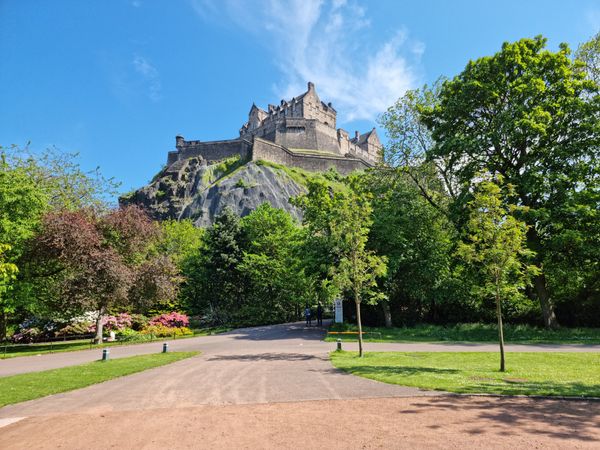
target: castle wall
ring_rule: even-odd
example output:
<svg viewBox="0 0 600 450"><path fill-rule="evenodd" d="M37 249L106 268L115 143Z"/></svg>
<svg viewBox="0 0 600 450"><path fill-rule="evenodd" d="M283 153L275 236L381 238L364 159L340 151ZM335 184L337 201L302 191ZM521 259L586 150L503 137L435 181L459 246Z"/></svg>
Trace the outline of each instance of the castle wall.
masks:
<svg viewBox="0 0 600 450"><path fill-rule="evenodd" d="M315 127L317 142L317 149L324 150L334 153L339 154L342 156L344 155L340 153L340 148L337 135L337 131L336 129L319 122L317 122Z"/></svg>
<svg viewBox="0 0 600 450"><path fill-rule="evenodd" d="M274 142L277 144L290 148L307 149L318 149L316 131L316 122L312 120L308 120L300 118L288 118L283 123L282 121L276 131Z"/></svg>
<svg viewBox="0 0 600 450"><path fill-rule="evenodd" d="M274 143L259 138L255 138L252 153L252 160L264 160L291 167L298 167L312 172L325 171L333 167L342 175L346 175L355 170L363 170L370 166L362 160L339 157L340 158L316 155L297 155Z"/></svg>
<svg viewBox="0 0 600 450"><path fill-rule="evenodd" d="M244 159L250 159L251 153L251 143L242 139L206 142L198 141L184 141L181 146L178 145L177 159L181 160L200 155L209 162L220 160L239 155Z"/></svg>

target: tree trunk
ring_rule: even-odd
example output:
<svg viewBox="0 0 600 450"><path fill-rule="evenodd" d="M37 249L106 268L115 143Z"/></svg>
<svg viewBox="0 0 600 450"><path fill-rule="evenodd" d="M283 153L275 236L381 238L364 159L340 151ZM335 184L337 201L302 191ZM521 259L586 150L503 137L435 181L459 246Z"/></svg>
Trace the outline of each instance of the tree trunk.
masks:
<svg viewBox="0 0 600 450"><path fill-rule="evenodd" d="M105 310L104 306L99 309L98 314L96 321L96 334L94 340L94 344L101 344L103 341L103 317Z"/></svg>
<svg viewBox="0 0 600 450"><path fill-rule="evenodd" d="M391 328L392 326L392 317L390 308L389 303L388 301L382 301L381 304L384 316L385 323L385 327L387 328Z"/></svg>
<svg viewBox="0 0 600 450"><path fill-rule="evenodd" d="M496 284L496 308L498 325L498 329L500 352L500 371L503 372L505 371L505 358L504 347L503 328L502 317L501 302L499 290L499 286Z"/></svg>
<svg viewBox="0 0 600 450"><path fill-rule="evenodd" d="M357 317L358 333L359 355L359 357L363 357L363 345L362 326L361 317L360 298L358 294L355 294L356 313Z"/></svg>
<svg viewBox="0 0 600 450"><path fill-rule="evenodd" d="M554 329L558 328L558 323L554 311L554 307L549 296L545 275L542 272L534 277L534 287L541 306L543 320L545 328Z"/></svg>
<svg viewBox="0 0 600 450"><path fill-rule="evenodd" d="M549 295L545 276L543 272L542 259L540 254L541 244L540 239L534 226L531 226L527 232L527 239L528 247L537 253L536 264L541 270L540 274L535 276L533 280L534 289L541 308L543 321L546 328L553 329L558 328L558 323L554 311L554 306Z"/></svg>
<svg viewBox="0 0 600 450"><path fill-rule="evenodd" d="M7 312L3 311L0 314L0 342L5 340L6 338L7 320L6 313Z"/></svg>

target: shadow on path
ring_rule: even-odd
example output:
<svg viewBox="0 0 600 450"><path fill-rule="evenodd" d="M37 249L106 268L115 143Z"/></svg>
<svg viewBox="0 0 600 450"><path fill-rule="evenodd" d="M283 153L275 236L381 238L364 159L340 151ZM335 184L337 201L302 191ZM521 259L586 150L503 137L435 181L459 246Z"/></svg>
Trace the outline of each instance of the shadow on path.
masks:
<svg viewBox="0 0 600 450"><path fill-rule="evenodd" d="M218 355L207 358L207 361L280 361L296 361L317 360L328 361L328 358L326 358L308 354L292 353L264 353L260 354L245 354L223 355Z"/></svg>
<svg viewBox="0 0 600 450"><path fill-rule="evenodd" d="M220 335L225 336L230 336L235 339L255 341L285 340L290 339L299 339L313 341L322 341L326 335L328 326L330 321L323 320L324 323L322 327L313 326L307 327L304 322L299 322L258 327L237 329Z"/></svg>
<svg viewBox="0 0 600 450"><path fill-rule="evenodd" d="M412 403L413 409L402 410L400 414L424 414L435 411L445 410L449 413L459 413L464 410L475 414L476 420L464 422L465 432L476 435L493 431L503 435L511 435L518 428L519 432L561 439L574 439L590 442L599 442L591 433L600 427L600 402L590 401L578 401L543 399L526 399L516 398L440 396L428 398L426 402ZM485 428L480 424L486 424Z"/></svg>

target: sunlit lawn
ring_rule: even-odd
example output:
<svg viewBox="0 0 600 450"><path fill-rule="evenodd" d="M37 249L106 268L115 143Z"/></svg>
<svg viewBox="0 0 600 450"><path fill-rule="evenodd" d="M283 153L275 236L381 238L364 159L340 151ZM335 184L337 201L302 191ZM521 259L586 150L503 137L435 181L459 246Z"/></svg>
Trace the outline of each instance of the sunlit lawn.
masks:
<svg viewBox="0 0 600 450"><path fill-rule="evenodd" d="M391 328L379 327L364 327L364 339L369 342L497 342L498 337L496 325L471 323L445 326L424 324L411 327L395 327ZM556 330L552 330L524 325L505 325L504 330L505 339L507 343L535 344L541 343L554 344L600 344L600 328L569 328L563 327ZM356 334L328 334L326 341L334 341L339 338L345 341L356 340ZM356 331L356 326L345 324L334 324L329 331Z"/></svg>
<svg viewBox="0 0 600 450"><path fill-rule="evenodd" d="M367 352L363 358L359 358L355 352L331 352L331 359L334 366L356 375L384 382L427 389L461 393L516 394L557 396L600 397L600 353L564 353L532 352L506 353L507 372L499 372L499 354L494 352L418 352L414 353L394 352Z"/></svg>
<svg viewBox="0 0 600 450"><path fill-rule="evenodd" d="M81 388L115 378L131 374L167 364L197 355L199 352L169 352L115 359L107 361L100 361L74 366L44 371L16 375L0 378L0 407L11 404L34 399L45 396Z"/></svg>

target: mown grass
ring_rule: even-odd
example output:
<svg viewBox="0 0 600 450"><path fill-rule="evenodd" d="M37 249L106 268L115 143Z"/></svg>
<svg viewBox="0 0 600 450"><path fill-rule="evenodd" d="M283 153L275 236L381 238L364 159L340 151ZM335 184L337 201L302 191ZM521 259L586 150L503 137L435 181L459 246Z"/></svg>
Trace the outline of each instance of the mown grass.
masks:
<svg viewBox="0 0 600 450"><path fill-rule="evenodd" d="M556 353L538 352L508 353L506 357L507 372L499 372L499 354L490 352L418 352L414 353L394 352L367 352L363 358L359 358L355 352L342 352L331 352L331 359L334 366L355 375L387 383L409 386L430 390L438 390L457 393L480 393L484 394L562 396L585 397L600 397L600 353Z"/></svg>
<svg viewBox="0 0 600 450"><path fill-rule="evenodd" d="M10 404L21 402L80 388L167 364L197 355L199 352L172 352L137 356L106 361L100 361L74 366L44 371L16 375L0 378L0 407Z"/></svg>
<svg viewBox="0 0 600 450"><path fill-rule="evenodd" d="M498 342L498 333L495 325L474 323L472 324L459 324L450 326L428 325L420 325L412 327L385 328L381 327L364 327L364 340L370 342ZM600 344L600 328L560 328L556 330L552 330L524 325L505 325L504 330L505 341L509 343L534 344L542 343L549 344ZM328 334L326 340L330 342L340 339L347 341L353 341L357 339L356 334ZM333 324L329 331L357 331L356 326L345 324Z"/></svg>
<svg viewBox="0 0 600 450"><path fill-rule="evenodd" d="M124 345L132 345L148 343L159 340L163 341L173 339L170 337L155 337L151 339L146 335L140 335L138 339L136 337L99 344L90 344L90 340L58 341L51 343L41 343L16 345L8 344L0 344L0 359L19 357L51 353L58 353L94 349ZM233 328L230 327L210 327L212 328L193 329L193 334L175 337L177 340L195 337L213 335L229 331Z"/></svg>
<svg viewBox="0 0 600 450"><path fill-rule="evenodd" d="M340 176L330 172L312 172L296 167L290 167L264 160L255 160L256 165L268 167L279 171L280 172L285 174L297 184L304 187L307 187L310 180L319 180L325 182L338 192L348 192L348 186L341 181L335 178Z"/></svg>

